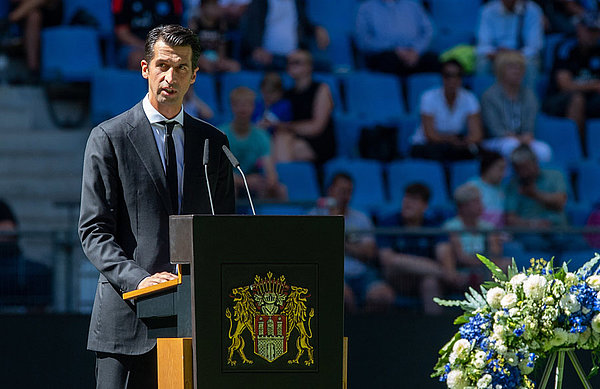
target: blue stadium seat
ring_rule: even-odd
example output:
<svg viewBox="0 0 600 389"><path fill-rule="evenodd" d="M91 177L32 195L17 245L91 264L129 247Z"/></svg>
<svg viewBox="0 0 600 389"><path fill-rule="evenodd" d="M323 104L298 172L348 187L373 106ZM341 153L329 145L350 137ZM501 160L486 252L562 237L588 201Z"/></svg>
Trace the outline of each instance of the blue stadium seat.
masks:
<svg viewBox="0 0 600 389"><path fill-rule="evenodd" d="M571 226L578 226L580 227L585 226L589 216L592 210L592 206L589 204L584 204L572 202L568 202L565 207L565 213L566 211L568 221Z"/></svg>
<svg viewBox="0 0 600 389"><path fill-rule="evenodd" d="M317 72L313 72L313 79L318 82L326 83L329 87L331 91L334 104L334 112L340 113L344 111L343 102L341 97L340 86L340 80L336 75L329 73Z"/></svg>
<svg viewBox="0 0 600 389"><path fill-rule="evenodd" d="M308 210L300 206L288 204L263 204L256 207L256 215L291 215L295 216L300 215L305 215Z"/></svg>
<svg viewBox="0 0 600 389"><path fill-rule="evenodd" d="M232 90L238 87L243 86L250 88L256 93L258 98L260 95L260 83L263 77L263 73L254 71L242 71L235 73L226 73L222 74L221 79L220 99L221 103L221 110L227 119L231 117L231 110L229 96Z"/></svg>
<svg viewBox="0 0 600 389"><path fill-rule="evenodd" d="M382 121L396 120L405 115L405 108L399 79L395 76L386 74L366 72L358 72L349 74L344 78L346 102L348 113L355 115L361 118Z"/></svg>
<svg viewBox="0 0 600 389"><path fill-rule="evenodd" d="M576 186L579 202L591 206L599 202L600 200L600 163L597 161L587 161L579 163L575 170L577 178L576 181Z"/></svg>
<svg viewBox="0 0 600 389"><path fill-rule="evenodd" d="M214 77L213 75L197 73L195 83L193 84L194 90L197 96L201 99L218 115L219 108Z"/></svg>
<svg viewBox="0 0 600 389"><path fill-rule="evenodd" d="M561 260L557 264L555 260L555 265L561 265L563 261L568 263L568 267L571 271L576 270L582 266L592 258L594 257L595 253L595 249L586 249L588 250L567 251L562 254L560 258Z"/></svg>
<svg viewBox="0 0 600 389"><path fill-rule="evenodd" d="M343 158L338 158L328 161L324 166L324 180L326 188L336 173L341 172L347 173L353 178L354 184L354 188L351 205L362 210L371 211L385 202L384 184L383 177L383 168L381 163L377 161L358 159L351 160Z"/></svg>
<svg viewBox="0 0 600 389"><path fill-rule="evenodd" d="M461 0L459 4L454 0L434 0L430 2L431 16L437 31L435 39L436 43L434 48L438 51L444 50L452 47L458 44L473 44L477 27L482 0Z"/></svg>
<svg viewBox="0 0 600 389"><path fill-rule="evenodd" d="M308 162L290 162L288 163L278 163L276 167L280 182L287 187L289 199L291 201L316 201L320 195L319 186L316 171L313 164Z"/></svg>
<svg viewBox="0 0 600 389"><path fill-rule="evenodd" d="M460 161L454 162L449 166L450 184L450 193L452 194L457 187L465 183L471 179L477 177L479 174L479 162L475 160L468 160L464 161Z"/></svg>
<svg viewBox="0 0 600 389"><path fill-rule="evenodd" d="M472 76L471 83L471 88L474 94L479 98L480 98L486 90L494 84L496 80L494 76L489 74L476 74Z"/></svg>
<svg viewBox="0 0 600 389"><path fill-rule="evenodd" d="M417 182L427 185L431 192L430 205L436 207L445 207L449 201L446 186L445 175L442 166L439 162L428 160L408 159L404 160L392 162L388 165L388 183L390 199L392 203L399 203L404 195L404 190L407 185Z"/></svg>
<svg viewBox="0 0 600 389"><path fill-rule="evenodd" d="M63 0L63 19L65 24L69 23L78 10L84 10L98 22L98 31L102 37L112 38L114 33L114 25L113 16L111 12L111 0Z"/></svg>
<svg viewBox="0 0 600 389"><path fill-rule="evenodd" d="M71 26L60 26L42 29L41 46L41 75L43 80L48 81L82 82L91 81L93 74L101 68L102 64L98 33L95 29L87 27Z"/></svg>
<svg viewBox="0 0 600 389"><path fill-rule="evenodd" d="M372 124L368 121L359 119L346 115L339 115L335 117L334 124L335 135L336 143L337 157L344 158L354 158L359 156L359 151L358 147L361 129Z"/></svg>
<svg viewBox="0 0 600 389"><path fill-rule="evenodd" d="M147 92L147 81L141 76L139 71L133 71L110 68L105 68L95 72L92 79L91 88L91 118L93 123L97 124L107 119L123 112L139 102Z"/></svg>
<svg viewBox="0 0 600 389"><path fill-rule="evenodd" d="M326 50L327 55L332 67L332 71L347 71L355 68L352 48L351 39L348 33L342 32L337 33L331 32L330 37L331 41Z"/></svg>
<svg viewBox="0 0 600 389"><path fill-rule="evenodd" d="M600 119L588 119L586 122L586 150L588 159L596 161L600 161Z"/></svg>
<svg viewBox="0 0 600 389"><path fill-rule="evenodd" d="M322 26L326 28L330 34L340 32L349 34L354 32L356 13L360 2L356 0L339 0L335 1L313 0L307 0L307 13L310 20L314 23Z"/></svg>
<svg viewBox="0 0 600 389"><path fill-rule="evenodd" d="M407 89L408 111L418 115L421 95L428 90L442 85L442 78L440 74L436 73L418 73L412 75L407 78L406 83Z"/></svg>
<svg viewBox="0 0 600 389"><path fill-rule="evenodd" d="M549 72L551 71L553 66L555 55L556 48L558 45L565 37L563 34L557 33L547 34L544 39L543 56L543 69Z"/></svg>
<svg viewBox="0 0 600 389"><path fill-rule="evenodd" d="M410 152L410 148L412 147L412 138L416 130L420 123L420 119L417 115L413 114L408 116L402 117L399 121L398 147L398 151L404 156L408 156Z"/></svg>
<svg viewBox="0 0 600 389"><path fill-rule="evenodd" d="M583 158L579 135L577 127L574 121L566 118L551 117L544 115L538 115L535 132L536 138L549 144L553 151L553 155L552 162L561 164L570 169L574 167Z"/></svg>

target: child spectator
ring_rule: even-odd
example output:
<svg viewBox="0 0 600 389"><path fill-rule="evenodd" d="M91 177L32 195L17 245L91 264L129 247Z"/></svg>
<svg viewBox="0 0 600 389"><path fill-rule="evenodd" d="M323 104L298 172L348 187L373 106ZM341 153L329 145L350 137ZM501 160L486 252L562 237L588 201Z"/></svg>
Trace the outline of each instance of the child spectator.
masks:
<svg viewBox="0 0 600 389"><path fill-rule="evenodd" d="M489 151L482 154L480 162L480 176L471 180L468 182L478 188L480 193L483 206L482 220L491 224L496 227L502 227L504 224L504 208L505 194L502 185L502 181L505 175L506 166L506 162L503 156L497 152Z"/></svg>
<svg viewBox="0 0 600 389"><path fill-rule="evenodd" d="M246 87L237 87L230 94L230 101L233 118L232 122L222 127L223 132L227 135L232 153L237 157L242 167L245 171L249 189L260 198L267 198L281 200L287 200L287 189L280 183L270 153L270 140L266 131L251 125L251 115L254 110L255 94L252 90ZM237 194L245 189L242 177L236 172L234 179Z"/></svg>
<svg viewBox="0 0 600 389"><path fill-rule="evenodd" d="M265 74L261 82L260 87L262 98L257 101L252 121L262 128L268 130L272 133L275 130L273 126L281 122L288 122L292 120L292 116L291 105L289 101L283 98L284 92L282 79L278 73L271 72Z"/></svg>

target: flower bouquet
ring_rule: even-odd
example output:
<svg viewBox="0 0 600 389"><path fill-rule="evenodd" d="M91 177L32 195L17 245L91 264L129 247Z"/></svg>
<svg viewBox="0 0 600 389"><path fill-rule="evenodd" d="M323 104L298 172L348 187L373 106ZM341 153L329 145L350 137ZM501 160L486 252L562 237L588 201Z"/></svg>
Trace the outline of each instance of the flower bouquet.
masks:
<svg viewBox="0 0 600 389"><path fill-rule="evenodd" d="M530 268L519 272L514 260L506 274L491 261L483 256L478 256L492 273L493 281L484 283L478 291L472 288L465 294L465 300L434 300L442 306L456 306L464 309L464 314L453 322L461 327L454 336L439 352L440 356L432 375L445 382L450 389L474 388L500 389L545 387L551 374L554 362L558 361L555 387L561 387L565 355L570 358L584 387L592 387L586 379L597 372L600 358L600 278L598 265L600 255L597 255L575 272L570 272L566 263L554 269L552 260L532 259ZM594 367L587 378L574 353L575 349L591 350ZM529 377L538 361L547 358L549 362L538 386Z"/></svg>

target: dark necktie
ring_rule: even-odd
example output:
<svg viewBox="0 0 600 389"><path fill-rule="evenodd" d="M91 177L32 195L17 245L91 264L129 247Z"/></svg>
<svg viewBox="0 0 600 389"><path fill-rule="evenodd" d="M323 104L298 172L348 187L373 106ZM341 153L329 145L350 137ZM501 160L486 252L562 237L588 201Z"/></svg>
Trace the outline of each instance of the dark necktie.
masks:
<svg viewBox="0 0 600 389"><path fill-rule="evenodd" d="M173 129L177 122L173 121L167 121L158 122L166 127L166 137L165 141L166 149L165 153L166 175L167 186L169 190L172 206L173 214L178 214L179 203L178 199L179 189L177 171L177 162L174 142L173 137Z"/></svg>

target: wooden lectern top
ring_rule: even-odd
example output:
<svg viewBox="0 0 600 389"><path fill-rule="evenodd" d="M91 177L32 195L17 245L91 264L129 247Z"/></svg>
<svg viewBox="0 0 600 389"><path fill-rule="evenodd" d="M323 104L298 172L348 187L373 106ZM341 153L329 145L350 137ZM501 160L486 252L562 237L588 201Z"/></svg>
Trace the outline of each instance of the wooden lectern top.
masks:
<svg viewBox="0 0 600 389"><path fill-rule="evenodd" d="M145 296L162 291L163 291L176 286L182 284L182 275L179 271L178 278L155 285L136 290L129 292L123 294L123 299L126 300L130 299L134 300L139 297Z"/></svg>

